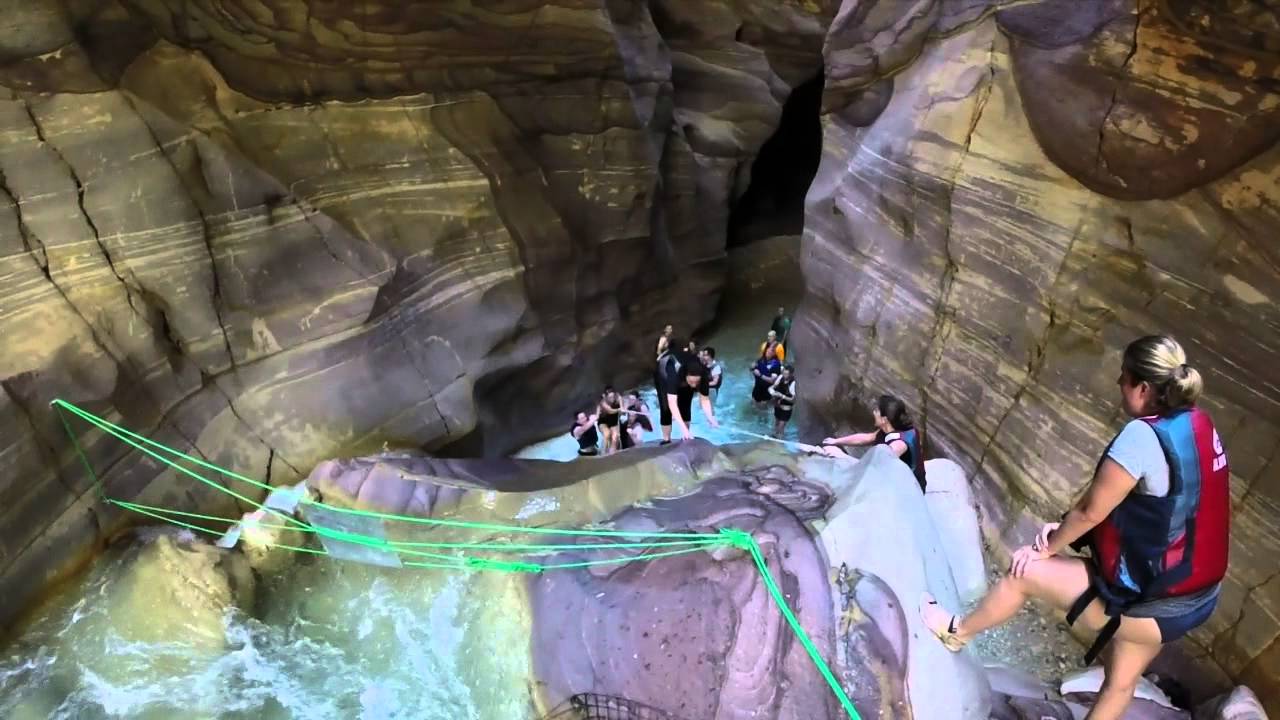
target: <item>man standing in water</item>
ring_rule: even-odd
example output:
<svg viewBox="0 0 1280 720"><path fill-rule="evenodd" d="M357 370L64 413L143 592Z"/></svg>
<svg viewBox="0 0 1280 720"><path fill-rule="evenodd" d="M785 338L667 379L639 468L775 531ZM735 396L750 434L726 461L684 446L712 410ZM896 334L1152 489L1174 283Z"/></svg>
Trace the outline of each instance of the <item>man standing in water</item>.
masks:
<svg viewBox="0 0 1280 720"><path fill-rule="evenodd" d="M791 319L786 315L785 308L781 306L777 308L777 313L771 324L771 331L775 333L780 343L785 346L789 335L789 331L792 323Z"/></svg>
<svg viewBox="0 0 1280 720"><path fill-rule="evenodd" d="M663 438L661 444L665 445L671 442L673 418L679 427L681 438L686 440L694 438L689 426L692 416L691 407L694 394L699 395L703 414L712 428L719 428L710 397L709 372L705 365L695 356L687 353L668 353L660 363L655 377L659 399L660 422ZM672 343L672 347L680 347L679 343Z"/></svg>
<svg viewBox="0 0 1280 720"><path fill-rule="evenodd" d="M723 382L723 366L721 362L716 359L716 350L712 347L708 346L699 352L699 357L703 363L708 369L709 374L708 385L711 391L712 403L715 404L718 400L719 390Z"/></svg>
<svg viewBox="0 0 1280 720"><path fill-rule="evenodd" d="M769 394L774 398L774 408L775 424L773 437L781 438L786 425L791 418L796 397L796 384L793 365L787 364L783 366L782 372L773 383L769 390Z"/></svg>
<svg viewBox="0 0 1280 720"><path fill-rule="evenodd" d="M772 350L774 355L779 362L785 361L785 348L779 341L776 331L771 330L767 333L766 340L760 345L760 355L764 356L767 350Z"/></svg>

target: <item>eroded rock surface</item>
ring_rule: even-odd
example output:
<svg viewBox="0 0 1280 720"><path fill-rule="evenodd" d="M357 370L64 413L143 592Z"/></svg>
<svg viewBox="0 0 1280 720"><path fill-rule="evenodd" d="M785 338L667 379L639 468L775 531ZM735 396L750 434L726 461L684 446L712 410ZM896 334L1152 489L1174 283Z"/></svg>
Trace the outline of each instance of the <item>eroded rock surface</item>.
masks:
<svg viewBox="0 0 1280 720"><path fill-rule="evenodd" d="M529 583L534 616L533 658L544 698L551 707L575 693L592 692L639 702L688 720L737 717L832 718L841 713L833 695L772 601L750 557L738 549L725 549L629 564L541 574ZM826 564L807 530L788 509L750 490L750 478L728 476L710 480L691 495L625 511L613 520L622 529L704 530L716 527L735 527L752 533L795 613L824 657L831 658L836 625ZM877 707L879 703L866 696L854 698L855 706Z"/></svg>
<svg viewBox="0 0 1280 720"><path fill-rule="evenodd" d="M1280 223L1280 73L1280 25L1270 4L1051 0L985 14L991 3L844 3L825 50L829 74L842 79L825 100L823 161L808 197L802 260L807 292L792 335L800 356L832 358L800 369L808 400L831 417L845 419L881 391L902 395L926 426L933 455L951 457L973 476L989 539L999 548L1027 541L1040 521L1058 517L1081 488L1104 445L1122 425L1115 384L1122 347L1138 335L1166 331L1181 340L1206 381L1205 405L1220 428L1232 464L1235 504L1231 569L1217 614L1180 646L1256 689L1274 715L1280 712L1280 581L1274 558L1280 554L1280 484L1275 482L1280 434L1280 390L1274 382L1275 347L1280 346L1280 258L1274 238ZM968 20L945 27L947 14L963 7Z"/></svg>
<svg viewBox="0 0 1280 720"><path fill-rule="evenodd" d="M820 70L822 40L836 2L664 2L437 3L202 0L42 0L10 8L0 32L0 432L0 586L6 599L0 623L130 518L97 503L48 402L58 396L179 449L262 480L294 482L324 458L374 452L381 444L432 449L459 441L468 453L496 455L526 442L607 381L644 376L651 334L670 321L687 332L709 320L723 279L728 200L745 188L750 161L775 126L789 90ZM163 472L119 443L90 432L82 441L111 495L150 504L230 514L240 510L190 479Z"/></svg>

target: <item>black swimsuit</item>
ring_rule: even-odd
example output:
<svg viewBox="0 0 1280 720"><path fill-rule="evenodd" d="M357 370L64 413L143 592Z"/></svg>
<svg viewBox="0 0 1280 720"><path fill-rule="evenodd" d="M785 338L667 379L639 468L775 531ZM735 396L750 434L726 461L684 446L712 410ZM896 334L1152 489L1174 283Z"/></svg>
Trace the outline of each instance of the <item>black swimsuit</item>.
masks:
<svg viewBox="0 0 1280 720"><path fill-rule="evenodd" d="M594 426L590 426L576 438L579 445L578 454L584 456L590 456L598 454L597 446L598 438L597 430ZM571 433L579 427L575 424L571 429Z"/></svg>

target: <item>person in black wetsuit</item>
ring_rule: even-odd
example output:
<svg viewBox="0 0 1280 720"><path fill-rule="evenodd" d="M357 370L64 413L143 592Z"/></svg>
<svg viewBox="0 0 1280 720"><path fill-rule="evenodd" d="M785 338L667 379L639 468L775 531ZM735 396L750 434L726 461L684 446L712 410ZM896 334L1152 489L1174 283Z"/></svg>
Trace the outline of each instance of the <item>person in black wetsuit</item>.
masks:
<svg viewBox="0 0 1280 720"><path fill-rule="evenodd" d="M578 412L570 433L578 442L578 456L595 456L599 453L597 447L598 437L596 426L598 419L597 415L589 415L584 412Z"/></svg>
<svg viewBox="0 0 1280 720"><path fill-rule="evenodd" d="M758 405L768 402L771 398L769 390L781 373L781 363L776 354L776 344L766 344L762 348L760 357L751 368L754 379L752 394L752 401Z"/></svg>
<svg viewBox="0 0 1280 720"><path fill-rule="evenodd" d="M769 391L774 400L774 410L775 424L773 437L781 438L786 425L791 418L796 397L796 382L794 372L794 368L790 363L783 366L782 372L772 385Z"/></svg>
<svg viewBox="0 0 1280 720"><path fill-rule="evenodd" d="M611 386L606 386L598 404L597 412L599 417L599 424L603 441L603 454L610 454L620 449L619 425L620 423L621 403L617 393Z"/></svg>
<svg viewBox="0 0 1280 720"><path fill-rule="evenodd" d="M622 450L643 444L644 433L653 431L653 426L648 406L642 399L638 392L632 391L623 398L623 419L619 426Z"/></svg>
<svg viewBox="0 0 1280 720"><path fill-rule="evenodd" d="M689 427L692 416L691 408L694 395L699 395L703 414L714 429L719 427L710 398L709 372L705 365L694 355L682 352L665 354L655 373L655 384L658 390L660 421L663 437L662 444L669 444L671 440L672 424L675 419L683 439L692 439L693 435ZM679 343L673 343L673 347L680 347Z"/></svg>

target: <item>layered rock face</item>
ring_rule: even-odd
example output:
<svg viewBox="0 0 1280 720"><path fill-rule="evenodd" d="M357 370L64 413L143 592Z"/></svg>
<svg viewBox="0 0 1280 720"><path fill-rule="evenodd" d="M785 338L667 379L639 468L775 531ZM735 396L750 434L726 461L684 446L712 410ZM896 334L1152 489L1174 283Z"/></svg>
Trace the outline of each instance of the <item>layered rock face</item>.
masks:
<svg viewBox="0 0 1280 720"><path fill-rule="evenodd" d="M646 370L650 335L668 321L687 331L711 318L722 281L728 201L744 185L751 158L773 129L788 91L821 69L820 46L836 2L493 2L436 3L207 0L32 1L10 10L0 32L0 387L0 567L5 624L48 580L124 522L119 513L100 504L47 402L59 396L182 450L273 483L298 478L323 458L393 445L435 448L462 440L468 452L496 454L520 445L607 381ZM83 443L109 494L159 505L229 511L187 477L164 474L142 455L90 434Z"/></svg>
<svg viewBox="0 0 1280 720"><path fill-rule="evenodd" d="M1115 384L1123 346L1141 334L1170 333L1182 342L1207 383L1205 401L1229 450L1235 502L1231 569L1217 614L1186 645L1259 691L1272 713L1280 712L1280 529L1280 464L1280 389L1275 382L1275 348L1280 345L1280 147L1280 22L1275 4L1054 0L996 11L996 2L844 3L828 38L823 162L808 198L802 256L807 292L793 336L803 356L830 356L832 363L800 370L808 399L831 417L848 417L881 391L902 395L925 423L932 453L951 457L980 479L981 503L992 540L1009 544L1029 540L1028 528L1065 510L1088 479L1098 455L1122 423Z"/></svg>

